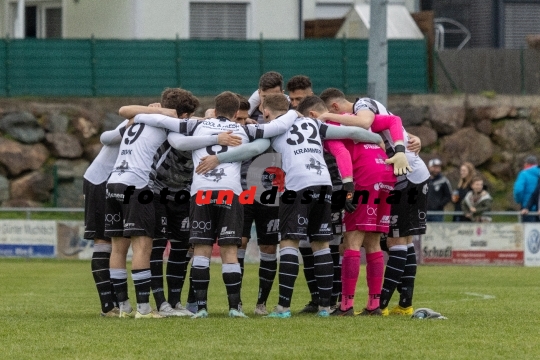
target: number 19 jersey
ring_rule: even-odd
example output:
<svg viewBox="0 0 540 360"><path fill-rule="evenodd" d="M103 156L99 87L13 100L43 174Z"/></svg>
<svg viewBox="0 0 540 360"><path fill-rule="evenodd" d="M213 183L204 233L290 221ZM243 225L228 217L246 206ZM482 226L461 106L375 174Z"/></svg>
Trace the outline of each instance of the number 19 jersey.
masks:
<svg viewBox="0 0 540 360"><path fill-rule="evenodd" d="M311 186L333 186L323 154L322 140L324 139L328 126L319 121L311 118L302 117L296 119L291 128L283 134L273 138L272 145L275 151L282 154L282 168L285 173L285 184L287 190L298 191Z"/></svg>

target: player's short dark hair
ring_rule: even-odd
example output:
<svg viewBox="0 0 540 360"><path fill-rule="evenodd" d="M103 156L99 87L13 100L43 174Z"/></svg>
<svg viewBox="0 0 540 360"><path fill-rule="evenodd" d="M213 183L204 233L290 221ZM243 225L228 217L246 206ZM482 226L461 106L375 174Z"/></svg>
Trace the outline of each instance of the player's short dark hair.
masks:
<svg viewBox="0 0 540 360"><path fill-rule="evenodd" d="M318 96L312 95L305 98L299 103L297 107L297 111L301 113L305 116L309 116L309 112L313 110L319 112L324 112L329 111L324 101Z"/></svg>
<svg viewBox="0 0 540 360"><path fill-rule="evenodd" d="M216 116L223 116L232 119L239 108L240 102L236 94L229 91L226 91L221 93L215 97L215 112Z"/></svg>
<svg viewBox="0 0 540 360"><path fill-rule="evenodd" d="M248 111L249 111L250 107L250 103L249 103L248 99L239 94L235 94L238 98L240 103L239 104L239 110Z"/></svg>
<svg viewBox="0 0 540 360"><path fill-rule="evenodd" d="M333 100L336 99L345 99L345 97L344 93L340 90L336 88L328 88L322 92L320 96L321 99L327 104Z"/></svg>
<svg viewBox="0 0 540 360"><path fill-rule="evenodd" d="M265 91L276 87L279 86L280 90L284 89L283 88L283 77L280 73L273 71L271 71L264 74L260 77L259 84L259 90Z"/></svg>
<svg viewBox="0 0 540 360"><path fill-rule="evenodd" d="M290 92L298 90L305 90L309 88L312 88L312 84L309 77L308 77L304 75L297 75L293 77L287 82L286 88L288 92Z"/></svg>
<svg viewBox="0 0 540 360"><path fill-rule="evenodd" d="M474 182L480 181L484 182L484 180L481 176L477 175L475 175L471 180L471 184L470 182L471 186Z"/></svg>
<svg viewBox="0 0 540 360"><path fill-rule="evenodd" d="M263 104L263 109L267 109L272 112L276 112L283 113L288 111L289 107L289 103L285 95L281 94L270 94L265 97Z"/></svg>
<svg viewBox="0 0 540 360"><path fill-rule="evenodd" d="M163 108L175 109L178 116L185 113L192 114L199 106L199 100L190 92L186 90L179 88L166 88L161 95L161 99L160 103Z"/></svg>

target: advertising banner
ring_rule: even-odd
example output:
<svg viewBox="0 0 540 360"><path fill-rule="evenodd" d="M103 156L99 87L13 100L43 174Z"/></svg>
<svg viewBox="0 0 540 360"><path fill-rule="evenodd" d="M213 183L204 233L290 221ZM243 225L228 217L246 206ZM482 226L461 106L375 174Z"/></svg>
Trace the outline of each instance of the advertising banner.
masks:
<svg viewBox="0 0 540 360"><path fill-rule="evenodd" d="M55 247L56 243L56 222L43 220L0 220L0 256L11 257L55 257L56 253Z"/></svg>
<svg viewBox="0 0 540 360"><path fill-rule="evenodd" d="M499 223L429 223L426 234L422 239L422 251L423 263L442 264L467 264L476 265L481 264L504 265L523 265L524 261L523 250L523 224Z"/></svg>
<svg viewBox="0 0 540 360"><path fill-rule="evenodd" d="M540 266L540 223L524 223L524 262L525 266Z"/></svg>

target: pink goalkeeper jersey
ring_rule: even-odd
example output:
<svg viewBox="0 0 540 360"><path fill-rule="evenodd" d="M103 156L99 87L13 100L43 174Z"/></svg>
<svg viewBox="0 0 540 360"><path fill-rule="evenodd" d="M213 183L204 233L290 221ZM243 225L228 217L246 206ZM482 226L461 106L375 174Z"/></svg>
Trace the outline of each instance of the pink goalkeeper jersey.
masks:
<svg viewBox="0 0 540 360"><path fill-rule="evenodd" d="M363 186L370 185L380 182L385 182L396 183L396 178L393 172L393 166L385 163L388 158L384 150L376 144L356 143L353 140L345 139L343 140L325 140L324 145L326 150L336 157L336 161L342 177L353 176L355 184ZM340 125L334 122L326 121L331 124Z"/></svg>

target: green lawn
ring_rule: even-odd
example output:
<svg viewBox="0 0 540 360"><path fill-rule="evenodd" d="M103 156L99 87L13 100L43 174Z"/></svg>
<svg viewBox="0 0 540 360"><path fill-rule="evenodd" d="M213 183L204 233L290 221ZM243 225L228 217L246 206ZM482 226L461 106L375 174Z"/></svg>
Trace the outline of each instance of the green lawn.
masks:
<svg viewBox="0 0 540 360"><path fill-rule="evenodd" d="M226 297L219 264L213 264L208 319L191 320L182 318L146 320L100 318L98 299L92 279L89 261L1 259L0 264L0 359L59 359L63 358L98 359L368 359L540 359L540 305L540 269L513 267L448 267L422 266L418 270L415 307L429 307L447 316L449 320L413 320L404 317L370 318L334 318L320 319L313 316L296 314L308 300L308 293L302 274L298 279L293 301L293 317L289 319L266 319L262 318L232 319L227 317ZM257 292L257 265L247 265L243 293L244 309L248 315L252 314ZM365 268L362 266L356 307L361 308L365 300ZM273 291L269 305L275 305L278 295ZM187 294L184 290L183 301Z"/></svg>

